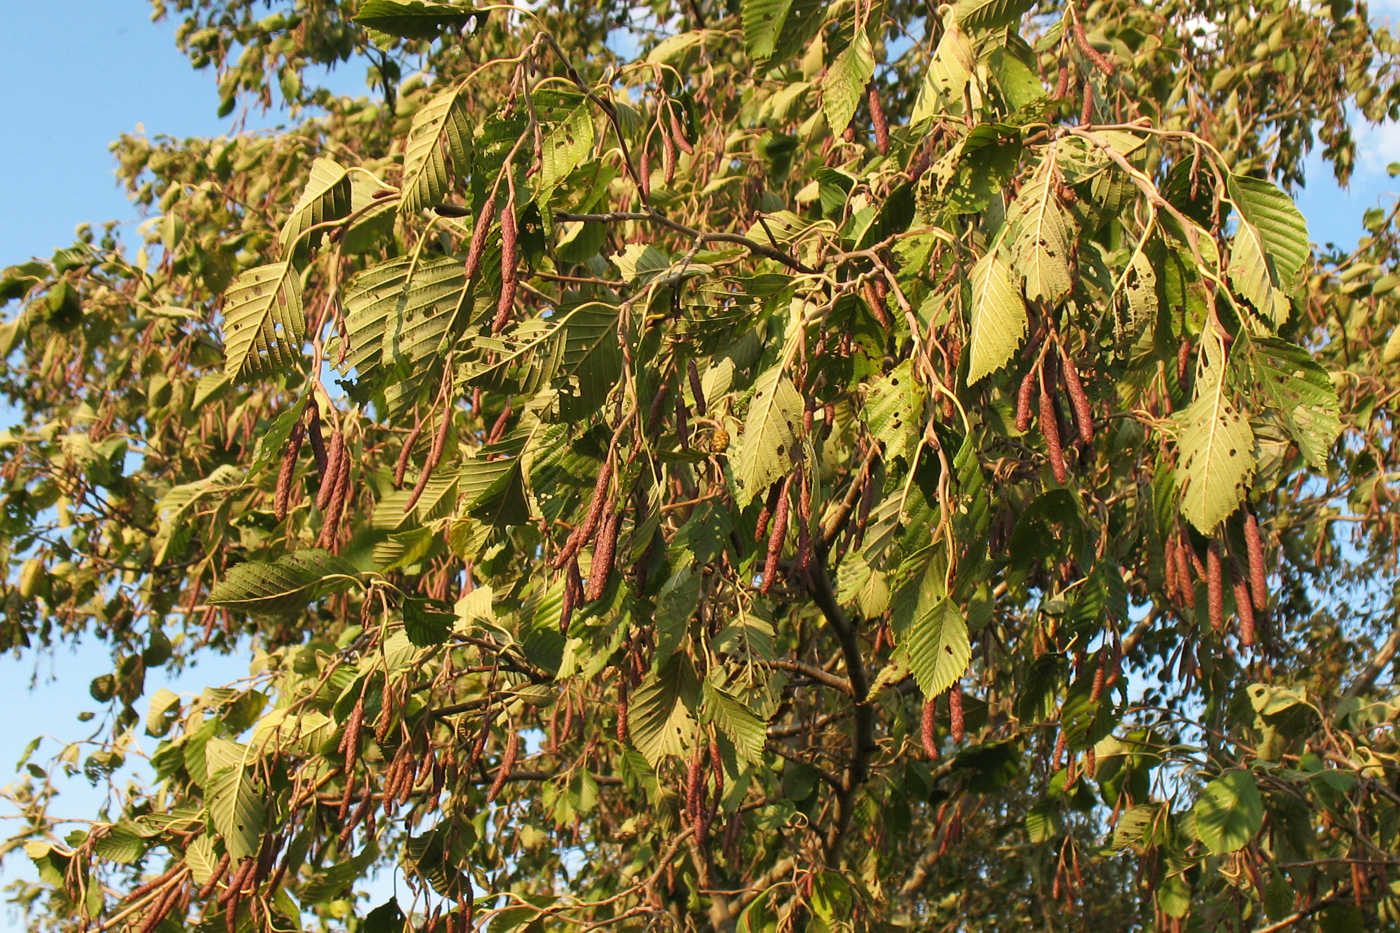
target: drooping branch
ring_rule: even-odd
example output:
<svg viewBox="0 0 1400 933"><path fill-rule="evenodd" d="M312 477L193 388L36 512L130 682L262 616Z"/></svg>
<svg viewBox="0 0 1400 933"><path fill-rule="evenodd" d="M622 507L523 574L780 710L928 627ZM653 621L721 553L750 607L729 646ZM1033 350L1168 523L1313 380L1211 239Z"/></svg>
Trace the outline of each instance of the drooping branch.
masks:
<svg viewBox="0 0 1400 933"><path fill-rule="evenodd" d="M601 223L615 223L629 221L639 221L655 223L691 238L706 242L723 242L739 245L753 253L776 261L800 273L812 275L818 272L784 251L736 233L704 231L669 218L654 210L642 211L618 211L602 213L555 212L554 216L557 220L568 222Z"/></svg>

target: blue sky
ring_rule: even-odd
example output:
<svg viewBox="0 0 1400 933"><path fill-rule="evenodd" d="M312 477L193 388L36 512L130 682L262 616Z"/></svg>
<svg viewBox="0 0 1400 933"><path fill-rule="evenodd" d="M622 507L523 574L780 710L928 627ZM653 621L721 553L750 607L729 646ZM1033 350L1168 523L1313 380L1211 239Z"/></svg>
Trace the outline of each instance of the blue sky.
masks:
<svg viewBox="0 0 1400 933"><path fill-rule="evenodd" d="M216 118L217 99L212 72L194 72L174 46L172 24L151 24L148 5L140 0L70 0L59 15L47 4L7 4L5 27L0 33L0 86L9 132L0 153L0 268L69 244L78 223L138 219L116 183L108 144L122 133L143 129L149 135L217 135L228 131L233 120ZM51 658L0 659L4 714L0 719L0 784L8 779L7 767L36 733L72 739L86 731L74 718L80 711L97 707L87 696L88 679L107 670L105 651L98 644L71 653L64 648ZM1387 163L1400 160L1400 126L1364 129L1357 172L1350 191L1339 191L1319 163L1308 173L1314 184L1299 199L1315 241L1355 242L1363 209L1387 201L1400 186L1385 173ZM154 675L147 686L192 690L207 682L223 682L246 673L241 661L216 662L167 685ZM63 803L66 813L89 814L101 796L78 780ZM23 854L16 854L0 872L0 883L29 873ZM335 76L339 90L359 89L359 75L352 65ZM1373 4L1375 13L1395 13L1400 2ZM276 115L250 117L250 125L265 124ZM13 919L0 909L0 930ZM46 742L50 755L58 747Z"/></svg>

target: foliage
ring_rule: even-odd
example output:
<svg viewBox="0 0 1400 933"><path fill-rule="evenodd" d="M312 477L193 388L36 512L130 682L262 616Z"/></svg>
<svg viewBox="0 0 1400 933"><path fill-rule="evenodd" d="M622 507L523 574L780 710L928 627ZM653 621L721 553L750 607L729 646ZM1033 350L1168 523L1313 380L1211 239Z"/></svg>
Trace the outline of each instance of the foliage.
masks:
<svg viewBox="0 0 1400 933"><path fill-rule="evenodd" d="M108 641L114 666L89 686L108 713L94 743L27 757L7 794L23 819L5 847L33 859L41 880L14 891L36 926L160 929L793 929L1372 928L1400 923L1395 592L1399 237L1393 213L1372 212L1359 248L1315 253L1288 192L1316 140L1342 180L1355 160L1349 117L1400 118L1396 41L1357 5L964 1L952 5L764 0L472 7L450 2L299 2L259 20L250 0L180 0L180 41L196 66L217 65L222 112L280 97L300 123L271 134L115 143L121 177L151 218L134 256L108 231L4 272L3 390L23 421L3 436L4 648L23 653L83 637ZM84 828L60 835L54 773L112 774L145 742L151 767ZM190 696L145 689L151 672L220 652L252 656L248 679ZM368 61L376 98L337 98L315 84L316 66ZM370 909L355 893L391 865L400 896Z"/></svg>

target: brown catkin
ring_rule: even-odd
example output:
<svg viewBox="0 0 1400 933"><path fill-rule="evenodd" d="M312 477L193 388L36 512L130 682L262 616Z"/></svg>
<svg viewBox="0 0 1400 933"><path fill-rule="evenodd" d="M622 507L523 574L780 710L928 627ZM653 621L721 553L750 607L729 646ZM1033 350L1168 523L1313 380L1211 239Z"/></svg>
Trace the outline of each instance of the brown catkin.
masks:
<svg viewBox="0 0 1400 933"><path fill-rule="evenodd" d="M1255 642L1256 621L1247 581L1238 564L1232 561L1231 572L1231 581L1233 594L1240 623L1240 644L1244 647L1252 647Z"/></svg>
<svg viewBox="0 0 1400 933"><path fill-rule="evenodd" d="M648 138L640 147L637 181L644 202L649 200L651 195L650 180L651 171Z"/></svg>
<svg viewBox="0 0 1400 933"><path fill-rule="evenodd" d="M1082 93L1080 114L1079 121L1081 125L1091 125L1093 122L1093 112L1094 98L1092 82L1085 79L1082 86Z"/></svg>
<svg viewBox="0 0 1400 933"><path fill-rule="evenodd" d="M1058 67L1057 77L1052 96L1057 99L1061 99L1067 96L1069 84L1069 69L1066 61L1061 60Z"/></svg>
<svg viewBox="0 0 1400 933"><path fill-rule="evenodd" d="M936 738L936 703L934 698L928 698L922 706L920 736L923 749L927 757L931 760L938 760L939 754Z"/></svg>
<svg viewBox="0 0 1400 933"><path fill-rule="evenodd" d="M513 184L508 174L508 190L507 199L501 214L501 274L502 282L496 314L492 324L492 333L499 333L508 321L514 307L517 288L518 236L517 221L515 215L515 194Z"/></svg>
<svg viewBox="0 0 1400 933"><path fill-rule="evenodd" d="M143 922L137 929L137 933L151 933L172 909L179 898L184 886L179 884L169 886L155 902L153 908L146 916Z"/></svg>
<svg viewBox="0 0 1400 933"><path fill-rule="evenodd" d="M599 532L585 592L586 599L591 602L596 600L602 596L612 572L615 556L615 551L623 511L619 509L608 516Z"/></svg>
<svg viewBox="0 0 1400 933"><path fill-rule="evenodd" d="M959 685L955 683L948 691L950 730L950 737L954 743L961 743L965 735L965 724L961 691Z"/></svg>
<svg viewBox="0 0 1400 933"><path fill-rule="evenodd" d="M778 564L786 534L789 505L788 490L792 479L790 475L782 484L776 504L769 534L760 590L764 594L769 593L775 580Z"/></svg>
<svg viewBox="0 0 1400 933"><path fill-rule="evenodd" d="M671 134L664 131L660 133L662 143L663 171L665 184L670 187L674 180L677 164L677 152L675 140Z"/></svg>
<svg viewBox="0 0 1400 933"><path fill-rule="evenodd" d="M888 124L876 84L873 79L867 86L867 102L870 112L877 151L882 155L888 154L889 139Z"/></svg>
<svg viewBox="0 0 1400 933"><path fill-rule="evenodd" d="M245 857L240 862L230 879L228 886L218 899L218 903L225 903L233 899L242 892L251 873L255 868L256 860L251 857Z"/></svg>
<svg viewBox="0 0 1400 933"><path fill-rule="evenodd" d="M292 428L287 444L284 450L278 476L274 498L274 512L278 521L285 520L288 511L293 478L304 436L304 427L302 421L297 421Z"/></svg>
<svg viewBox="0 0 1400 933"><path fill-rule="evenodd" d="M1190 340L1183 339L1178 349L1176 364L1176 375L1179 388L1183 387L1187 377L1191 353L1193 348Z"/></svg>
<svg viewBox="0 0 1400 933"><path fill-rule="evenodd" d="M697 842L702 819L703 797L703 760L701 750L697 748L691 757L687 765L686 782L686 806L688 817L697 834Z"/></svg>
<svg viewBox="0 0 1400 933"><path fill-rule="evenodd" d="M612 458L610 449L604 460L596 480L585 521L576 528L555 560L555 570L565 566L592 537L607 504L607 490L612 474Z"/></svg>
<svg viewBox="0 0 1400 933"><path fill-rule="evenodd" d="M418 418L404 441L396 461L393 482L396 489L402 486L413 447L420 435L426 422L426 418Z"/></svg>
<svg viewBox="0 0 1400 933"><path fill-rule="evenodd" d="M488 445L498 443L504 435L511 415L513 411L513 403L508 401L493 423L485 439Z"/></svg>
<svg viewBox="0 0 1400 933"><path fill-rule="evenodd" d="M692 392L696 413L703 418L706 414L707 408L700 374L695 360L692 358L687 360L687 374Z"/></svg>
<svg viewBox="0 0 1400 933"><path fill-rule="evenodd" d="M784 485L780 482L774 482L769 489L757 520L754 535L754 543L762 543L768 535L770 521Z"/></svg>
<svg viewBox="0 0 1400 933"><path fill-rule="evenodd" d="M667 106L669 117L671 135L677 147L687 155L693 155L693 147L687 138L677 113L676 105L672 103Z"/></svg>
<svg viewBox="0 0 1400 933"><path fill-rule="evenodd" d="M321 547L329 549L334 546L349 497L350 487L350 457L347 451L340 457L336 482L327 509L319 542Z"/></svg>
<svg viewBox="0 0 1400 933"><path fill-rule="evenodd" d="M343 432L337 429L331 438L316 500L316 506L324 512L327 508L339 477L341 458L345 456L345 444Z"/></svg>
<svg viewBox="0 0 1400 933"><path fill-rule="evenodd" d="M520 739L518 731L512 726L505 747L500 765L486 798L488 804L493 802L511 775L519 751Z"/></svg>
<svg viewBox="0 0 1400 933"><path fill-rule="evenodd" d="M1061 348L1062 367L1061 374L1071 401L1080 440L1087 445L1093 442L1093 417L1091 407L1075 364L1068 354Z"/></svg>
<svg viewBox="0 0 1400 933"><path fill-rule="evenodd" d="M403 509L405 515L414 509L424 492L434 470L440 461L445 447L451 423L452 407L449 394L449 399L444 409L427 456L414 487Z"/></svg>
<svg viewBox="0 0 1400 933"><path fill-rule="evenodd" d="M1018 389L1015 422L1017 431L1024 433L1029 429L1032 416L1031 403L1037 385L1038 377L1037 369L1033 367L1024 376Z"/></svg>
<svg viewBox="0 0 1400 933"><path fill-rule="evenodd" d="M1104 76L1112 76L1114 72L1114 66L1096 49L1088 41L1080 20L1077 15L1072 22L1072 32L1078 46L1083 53Z"/></svg>
<svg viewBox="0 0 1400 933"><path fill-rule="evenodd" d="M323 436L318 408L314 403L308 406L307 435L317 467L318 473L324 476L327 468L328 453Z"/></svg>
<svg viewBox="0 0 1400 933"><path fill-rule="evenodd" d="M678 394L675 399L676 417L676 430L678 442L682 449L687 449L689 445L690 431L688 417L688 408L682 395Z"/></svg>
<svg viewBox="0 0 1400 933"><path fill-rule="evenodd" d="M198 899L205 900L211 895L228 869L230 862L230 855L226 851L220 858L208 880L199 888L196 895Z"/></svg>
<svg viewBox="0 0 1400 933"><path fill-rule="evenodd" d="M495 209L494 191L484 202L476 220L468 250L464 263L464 277L469 280L474 276L479 268L489 232L493 221Z"/></svg>
<svg viewBox="0 0 1400 933"><path fill-rule="evenodd" d="M862 283L862 289L868 306L872 314L882 328L889 329L890 323L888 312L883 299L879 294L873 279L867 278Z"/></svg>
<svg viewBox="0 0 1400 933"><path fill-rule="evenodd" d="M1219 545L1217 541L1212 540L1207 551L1206 571L1208 590L1208 605L1210 624L1215 631L1219 632L1223 629L1224 597L1223 573L1221 563Z"/></svg>
<svg viewBox="0 0 1400 933"><path fill-rule="evenodd" d="M629 731L629 695L626 677L619 676L617 692L617 707L616 738L619 743L626 743Z"/></svg>
<svg viewBox="0 0 1400 933"><path fill-rule="evenodd" d="M1265 609L1268 603L1267 578L1262 537L1257 517L1251 510L1245 513L1244 531L1249 569L1249 585L1254 608L1261 610Z"/></svg>
<svg viewBox="0 0 1400 933"><path fill-rule="evenodd" d="M571 563L566 571L565 584L561 604L561 612L559 626L560 634L567 634L577 600L582 596L582 584L575 585L579 577L576 563Z"/></svg>
<svg viewBox="0 0 1400 933"><path fill-rule="evenodd" d="M1041 383L1039 401L1039 426L1047 447L1047 453L1055 479L1059 484L1064 484L1068 477L1053 398L1047 386Z"/></svg>
<svg viewBox="0 0 1400 933"><path fill-rule="evenodd" d="M1193 612L1196 608L1195 587L1190 561L1194 555L1194 551L1190 550L1190 545L1183 537L1178 543L1173 555L1177 565L1177 575L1182 596L1186 604Z"/></svg>

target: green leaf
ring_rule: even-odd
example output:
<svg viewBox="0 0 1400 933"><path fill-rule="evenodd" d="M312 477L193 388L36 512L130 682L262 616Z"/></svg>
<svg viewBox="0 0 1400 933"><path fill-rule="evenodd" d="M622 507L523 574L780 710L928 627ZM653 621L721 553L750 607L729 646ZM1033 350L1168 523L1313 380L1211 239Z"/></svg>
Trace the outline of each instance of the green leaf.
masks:
<svg viewBox="0 0 1400 933"><path fill-rule="evenodd" d="M1218 350L1212 355L1208 349L1216 344L1207 342L1208 363L1197 379L1195 397L1192 404L1175 416L1179 426L1177 479L1182 498L1181 512L1202 534L1211 535L1218 524L1234 511L1244 499L1255 469L1254 436L1248 418L1231 400Z"/></svg>
<svg viewBox="0 0 1400 933"><path fill-rule="evenodd" d="M912 361L906 359L871 386L863 408L872 435L884 445L885 462L906 455L919 444L923 432L923 415L924 393L914 378Z"/></svg>
<svg viewBox="0 0 1400 933"><path fill-rule="evenodd" d="M191 870L191 877L195 883L202 886L212 877L220 859L215 850L215 839L206 833L202 833L185 849L184 860Z"/></svg>
<svg viewBox="0 0 1400 933"><path fill-rule="evenodd" d="M875 67L874 51L864 28L856 31L855 37L830 65L822 82L822 108L832 133L840 133L848 126L865 94L865 90L874 73Z"/></svg>
<svg viewBox="0 0 1400 933"><path fill-rule="evenodd" d="M537 190L543 193L552 191L554 187L588 159L595 143L594 111L591 103L575 94L563 99L557 94L536 93L537 116L547 129L541 144L540 171L537 176Z"/></svg>
<svg viewBox="0 0 1400 933"><path fill-rule="evenodd" d="M158 522L157 531L152 541L155 562L162 563L179 558L189 540L192 513L195 507L203 498L214 497L221 501L243 486L244 478L241 469L230 464L222 464L203 479L173 487L161 497L156 507Z"/></svg>
<svg viewBox="0 0 1400 933"><path fill-rule="evenodd" d="M934 697L944 692L958 680L967 669L972 654L965 618L950 598L934 598L932 594L941 588L941 573L935 561L918 584L909 586L898 595L893 619L897 644L909 669L926 697Z"/></svg>
<svg viewBox="0 0 1400 933"><path fill-rule="evenodd" d="M1231 175L1227 181L1227 189L1239 212L1238 226L1231 242L1230 264L1227 270L1230 280L1243 296L1278 327L1287 321L1290 311L1289 296L1310 253L1306 224L1302 215L1287 195L1271 182L1249 176Z"/></svg>
<svg viewBox="0 0 1400 933"><path fill-rule="evenodd" d="M257 854L265 826L267 812L264 797L265 790L241 762L214 770L208 786L209 798L208 806L212 826L224 842L226 850L234 862Z"/></svg>
<svg viewBox="0 0 1400 933"><path fill-rule="evenodd" d="M468 163L468 154L472 132L468 116L464 85L457 85L439 93L414 115L405 146L402 190L401 213L411 213L443 203L452 182L451 168L464 173Z"/></svg>
<svg viewBox="0 0 1400 933"><path fill-rule="evenodd" d="M1010 267L995 248L982 257L973 268L971 274L971 312L968 384L972 385L1003 366L1012 358L1028 328L1028 318L1025 304Z"/></svg>
<svg viewBox="0 0 1400 933"><path fill-rule="evenodd" d="M166 688L160 688L151 696L148 713L145 722L147 733L152 736L162 736L168 731L179 708L179 696Z"/></svg>
<svg viewBox="0 0 1400 933"><path fill-rule="evenodd" d="M632 696L629 708L629 735L632 742L654 768L667 756L683 757L695 730L695 722L687 705L683 688L685 681L681 664L678 659L656 674L652 674Z"/></svg>
<svg viewBox="0 0 1400 933"><path fill-rule="evenodd" d="M1331 449L1342 429L1338 394L1327 373L1304 348L1275 338L1256 338L1250 341L1253 376L1263 395L1298 444L1306 460L1314 469L1325 470Z"/></svg>
<svg viewBox="0 0 1400 933"><path fill-rule="evenodd" d="M799 51L820 28L823 21L822 10L824 5L818 0L741 0L741 15L745 46L750 57L760 64L767 64L770 59L784 60Z"/></svg>
<svg viewBox="0 0 1400 933"><path fill-rule="evenodd" d="M766 725L764 720L732 694L706 680L703 684L703 702L702 711L707 720L714 723L732 743L740 760L754 765L762 761L766 738Z"/></svg>
<svg viewBox="0 0 1400 933"><path fill-rule="evenodd" d="M132 823L124 821L108 827L97 840L94 845L94 851L101 859L120 864L132 864L146 851L148 845Z"/></svg>
<svg viewBox="0 0 1400 933"><path fill-rule="evenodd" d="M1055 162L1053 156L1046 155L1034 178L1023 186L1008 211L1007 222L1015 231L1013 250L1015 267L1024 279L1026 297L1053 305L1071 290L1070 248L1073 239L1068 212L1060 203L1056 193Z"/></svg>
<svg viewBox="0 0 1400 933"><path fill-rule="evenodd" d="M388 35L412 39L434 39L444 31L444 27L465 25L471 18L486 15L474 9L444 2L426 2L422 0L366 0L354 18L355 22Z"/></svg>
<svg viewBox="0 0 1400 933"><path fill-rule="evenodd" d="M295 369L300 357L300 347L306 333L300 279L290 260L251 268L241 274L225 292L223 312L223 329L225 348L225 372L231 379L238 380L278 370Z"/></svg>
<svg viewBox="0 0 1400 933"><path fill-rule="evenodd" d="M733 459L737 503L742 508L767 489L772 482L788 474L792 467L792 458L802 416L804 403L793 384L783 374L783 366L779 364L767 370L757 378L737 451Z"/></svg>
<svg viewBox="0 0 1400 933"><path fill-rule="evenodd" d="M363 377L383 366L393 367L402 362L410 368L438 355L445 338L468 324L473 308L461 260L445 256L424 257L417 253L385 261L354 276L345 286L344 297L349 344L345 367Z"/></svg>
<svg viewBox="0 0 1400 933"><path fill-rule="evenodd" d="M272 562L250 561L232 567L224 579L215 584L209 595L209 603L255 614L278 614L297 611L316 596L351 583L356 572L353 566L325 550L303 549L283 556Z"/></svg>
<svg viewBox="0 0 1400 933"><path fill-rule="evenodd" d="M452 630L456 618L456 614L442 607L434 601L418 597L406 597L401 611L405 633L412 644L417 647L426 647L441 644Z"/></svg>
<svg viewBox="0 0 1400 933"><path fill-rule="evenodd" d="M1235 851L1247 845L1262 826L1263 805L1255 779L1249 771L1240 769L1226 772L1205 787L1193 808L1195 831L1198 837L1213 854L1220 855Z"/></svg>
<svg viewBox="0 0 1400 933"><path fill-rule="evenodd" d="M350 213L352 187L349 171L329 157L322 156L316 159L311 168L308 185L283 226L280 237L284 258L290 259L304 235L307 246L315 247L329 230L320 225L346 217Z"/></svg>
<svg viewBox="0 0 1400 933"><path fill-rule="evenodd" d="M1034 4L1029 0L957 0L952 11L954 22L971 32L986 32L1015 23Z"/></svg>
<svg viewBox="0 0 1400 933"><path fill-rule="evenodd" d="M926 72L911 113L910 124L915 125L936 115L940 108L952 111L961 111L963 104L963 93L970 80L976 65L976 54L969 36L954 23L948 26L940 38L938 46Z"/></svg>

